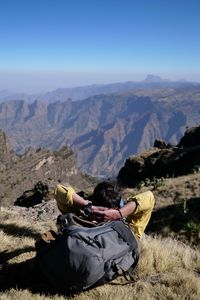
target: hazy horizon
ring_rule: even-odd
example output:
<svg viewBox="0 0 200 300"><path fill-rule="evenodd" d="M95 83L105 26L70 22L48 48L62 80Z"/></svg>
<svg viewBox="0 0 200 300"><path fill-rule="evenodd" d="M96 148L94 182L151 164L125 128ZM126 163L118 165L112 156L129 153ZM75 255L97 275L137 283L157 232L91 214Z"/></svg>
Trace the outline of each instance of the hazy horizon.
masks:
<svg viewBox="0 0 200 300"><path fill-rule="evenodd" d="M168 76L163 77L156 74L149 74L134 76L136 75L128 76L121 76L117 74L113 74L112 79L109 76L106 80L106 75L96 74L96 81L93 74L93 80L89 78L83 79L82 78L78 79L80 76L76 75L72 76L71 75L56 74L46 74L28 73L30 74L25 73L23 74L9 74L9 83L11 79L12 84L6 84L6 80L6 76L0 74L0 82L5 81L4 85L0 86L0 91L8 91L16 93L37 94L54 91L54 90L62 88L72 88L88 86L93 85L102 85L119 83L132 82L141 82L145 80L148 75L159 76L162 80L176 81L185 80L188 82L200 83L200 80L190 79L186 77L177 76L176 78L171 78ZM70 81L65 79L68 78L71 76ZM30 78L30 81L27 81L28 77ZM26 79L26 85L24 82ZM75 83L77 80L77 84Z"/></svg>
<svg viewBox="0 0 200 300"><path fill-rule="evenodd" d="M173 81L183 79L200 82L200 37L199 33L200 23L199 13L200 9L200 0L191 1L185 0L152 1L146 0L137 1L133 0L67 0L42 0L16 1L8 0L0 2L0 37L2 44L0 51L0 90L10 89L28 93L35 93L49 91L59 88L67 88L95 84L104 84L116 82L141 81L149 74L154 74Z"/></svg>

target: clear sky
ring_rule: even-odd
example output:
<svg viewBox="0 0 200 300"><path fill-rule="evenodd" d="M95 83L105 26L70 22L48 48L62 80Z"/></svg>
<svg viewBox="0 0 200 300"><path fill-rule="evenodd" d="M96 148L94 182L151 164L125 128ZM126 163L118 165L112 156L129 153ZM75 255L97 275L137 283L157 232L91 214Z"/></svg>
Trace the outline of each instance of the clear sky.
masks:
<svg viewBox="0 0 200 300"><path fill-rule="evenodd" d="M52 90L59 87L68 87L89 84L133 80L137 81L142 80L150 73L174 80L182 78L194 81L200 81L200 0L0 0L0 90L9 88L32 92L37 91Z"/></svg>

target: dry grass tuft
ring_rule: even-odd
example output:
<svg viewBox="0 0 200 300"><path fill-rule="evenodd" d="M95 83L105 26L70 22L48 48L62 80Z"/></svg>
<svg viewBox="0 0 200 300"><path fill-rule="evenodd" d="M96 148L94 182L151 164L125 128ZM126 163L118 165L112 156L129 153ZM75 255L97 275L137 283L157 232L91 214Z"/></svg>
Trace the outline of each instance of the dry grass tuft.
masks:
<svg viewBox="0 0 200 300"><path fill-rule="evenodd" d="M121 277L108 284L74 296L60 295L52 291L45 283L42 278L33 267L32 260L35 254L34 245L35 240L41 232L45 231L47 226L51 227L52 223L39 223L31 226L21 220L19 215L11 213L7 211L2 211L0 217L0 238L1 242L0 247L0 300L7 300L21 299L32 300L57 300L70 299L79 300L102 299L106 300L117 299L124 299L128 300L137 299L143 300L158 299L173 299L182 300L190 299L195 300L200 299L200 255L199 251L170 238L162 239L158 237L145 236L141 243L141 256L138 267L135 271L135 283L127 283L125 279Z"/></svg>

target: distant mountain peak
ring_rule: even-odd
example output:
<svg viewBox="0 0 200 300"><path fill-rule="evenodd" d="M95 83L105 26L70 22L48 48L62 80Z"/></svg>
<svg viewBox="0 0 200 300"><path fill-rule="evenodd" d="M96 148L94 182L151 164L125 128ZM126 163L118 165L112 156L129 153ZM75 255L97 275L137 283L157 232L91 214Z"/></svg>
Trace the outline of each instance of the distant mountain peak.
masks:
<svg viewBox="0 0 200 300"><path fill-rule="evenodd" d="M156 83L169 81L170 80L164 79L163 79L159 76L151 74L148 74L145 79L144 82L152 83Z"/></svg>
<svg viewBox="0 0 200 300"><path fill-rule="evenodd" d="M177 81L177 82L188 83L189 81L183 78L182 78L178 80Z"/></svg>

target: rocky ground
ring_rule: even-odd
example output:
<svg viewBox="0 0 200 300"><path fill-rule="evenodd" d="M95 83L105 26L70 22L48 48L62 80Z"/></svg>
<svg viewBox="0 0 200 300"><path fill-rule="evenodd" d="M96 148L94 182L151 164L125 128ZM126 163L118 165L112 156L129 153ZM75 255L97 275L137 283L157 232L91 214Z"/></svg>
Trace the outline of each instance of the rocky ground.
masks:
<svg viewBox="0 0 200 300"><path fill-rule="evenodd" d="M40 222L45 222L50 220L56 222L57 217L60 213L56 205L56 201L52 199L53 200L47 201L43 201L43 202L32 207L25 207L15 206L1 207L1 211L6 211L17 212L23 220L28 221L30 224Z"/></svg>

